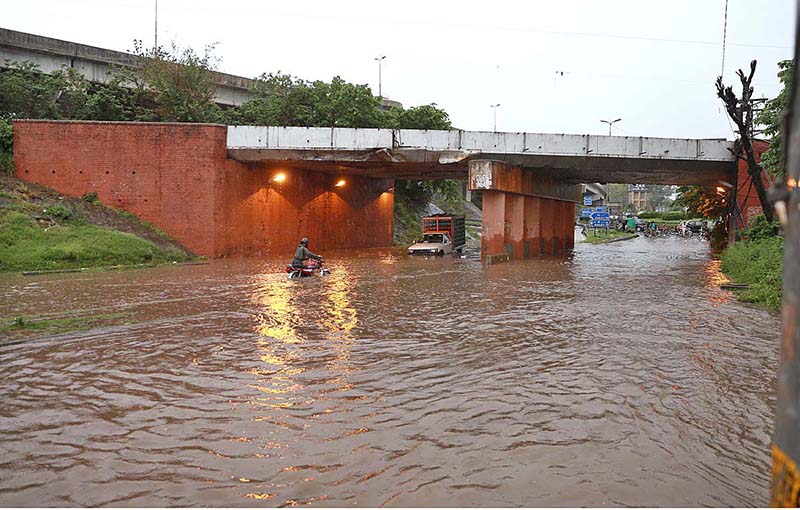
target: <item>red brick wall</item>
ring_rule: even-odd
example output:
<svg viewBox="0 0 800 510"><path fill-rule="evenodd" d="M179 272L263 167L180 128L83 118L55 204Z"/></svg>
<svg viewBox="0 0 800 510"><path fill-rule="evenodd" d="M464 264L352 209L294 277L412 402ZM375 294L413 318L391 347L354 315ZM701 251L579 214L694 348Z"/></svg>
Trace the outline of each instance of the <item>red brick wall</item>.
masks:
<svg viewBox="0 0 800 510"><path fill-rule="evenodd" d="M67 195L79 196L95 190L103 203L130 211L162 229L195 253L213 257L235 254L286 253L295 247L300 237L307 236L312 239L312 250L386 246L392 243L393 207L392 181L347 177L347 186L333 188L333 176L305 170L286 170L287 181L280 185L270 182L273 172L262 165L246 165L226 158L226 126L193 124L30 121L14 122L14 161L18 178L51 187Z"/></svg>
<svg viewBox="0 0 800 510"><path fill-rule="evenodd" d="M747 228L753 217L763 212L759 198L755 187L751 185L751 179L747 171L747 165L745 161L739 159L738 166L737 200L741 216L737 218L738 226L739 229ZM769 147L769 143L764 141L754 141L753 145L756 152L756 160L760 162L762 153ZM765 187L769 188L769 182L764 178Z"/></svg>
<svg viewBox="0 0 800 510"><path fill-rule="evenodd" d="M310 249L315 252L328 249L389 246L392 242L394 197L392 189L393 181L345 176L346 186L334 188L337 176L297 168L289 169L272 167L262 164L246 164L228 159L225 167L219 213L223 219L220 226L217 255L283 253L290 255L302 237L310 238ZM281 183L272 182L272 177L279 172L286 174L286 180Z"/></svg>

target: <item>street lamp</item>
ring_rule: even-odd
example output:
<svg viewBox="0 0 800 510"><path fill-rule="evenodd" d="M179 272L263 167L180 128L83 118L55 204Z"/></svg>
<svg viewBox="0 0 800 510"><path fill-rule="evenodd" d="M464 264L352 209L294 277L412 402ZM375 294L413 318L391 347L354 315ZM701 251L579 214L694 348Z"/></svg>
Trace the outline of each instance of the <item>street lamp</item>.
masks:
<svg viewBox="0 0 800 510"><path fill-rule="evenodd" d="M498 102L497 104L493 104L489 106L494 109L493 110L493 120L494 118L493 125L493 132L497 132L497 109L500 105Z"/></svg>
<svg viewBox="0 0 800 510"><path fill-rule="evenodd" d="M611 136L611 133L612 125L617 122L623 120L620 118L618 118L612 121L602 120L599 120L604 123L607 123L609 127L609 136Z"/></svg>
<svg viewBox="0 0 800 510"><path fill-rule="evenodd" d="M373 59L378 62L379 66L379 97L382 98L382 61L386 58L385 54L384 56L380 56Z"/></svg>

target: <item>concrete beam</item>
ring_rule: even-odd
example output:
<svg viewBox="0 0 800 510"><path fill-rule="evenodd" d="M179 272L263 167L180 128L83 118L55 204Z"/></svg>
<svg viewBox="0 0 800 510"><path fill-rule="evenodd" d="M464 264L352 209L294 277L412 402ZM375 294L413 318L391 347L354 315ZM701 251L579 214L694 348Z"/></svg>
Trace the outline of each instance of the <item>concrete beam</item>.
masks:
<svg viewBox="0 0 800 510"><path fill-rule="evenodd" d="M580 201L580 186L561 182L549 177L539 175L534 171L509 165L503 162L488 160L474 160L469 162L469 175L468 186L470 190L477 191L494 190L517 194L568 201L576 203Z"/></svg>

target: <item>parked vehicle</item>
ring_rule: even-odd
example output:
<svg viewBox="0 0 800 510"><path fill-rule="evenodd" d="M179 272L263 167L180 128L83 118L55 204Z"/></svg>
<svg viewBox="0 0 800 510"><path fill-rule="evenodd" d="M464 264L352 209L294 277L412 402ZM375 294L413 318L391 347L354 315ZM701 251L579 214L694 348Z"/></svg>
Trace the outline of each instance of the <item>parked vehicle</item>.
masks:
<svg viewBox="0 0 800 510"><path fill-rule="evenodd" d="M704 223L703 221L694 220L686 222L686 226L693 234L700 233L703 231Z"/></svg>
<svg viewBox="0 0 800 510"><path fill-rule="evenodd" d="M460 217L448 215L422 217L422 235L417 242L408 248L408 253L412 255L418 254L431 255L442 255L455 252L460 252L466 244L465 222L464 217Z"/></svg>

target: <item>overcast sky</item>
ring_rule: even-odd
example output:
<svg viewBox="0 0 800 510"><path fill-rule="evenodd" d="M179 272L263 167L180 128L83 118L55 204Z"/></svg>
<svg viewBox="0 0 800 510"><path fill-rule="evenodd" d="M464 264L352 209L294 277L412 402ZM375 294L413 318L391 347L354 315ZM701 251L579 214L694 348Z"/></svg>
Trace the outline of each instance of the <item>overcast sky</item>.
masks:
<svg viewBox="0 0 800 510"><path fill-rule="evenodd" d="M409 106L436 103L447 111L456 127L473 130L492 130L492 104L499 103L496 128L501 131L607 134L609 128L599 120L624 119L614 126L614 134L641 136L732 138L732 132L714 91L714 80L721 70L725 0L551 0L467 2L434 0L273 2L245 0L159 0L158 5L159 42L175 41L198 50L215 42L220 71L248 77L279 70L310 80L330 80L335 74L352 83L369 84L377 95L378 69L374 58L383 54L383 95ZM132 50L134 38L153 45L155 0L2 0L2 27L123 51ZM729 83L736 81L735 71L758 59L755 94L773 98L779 89L776 62L792 57L796 3L790 0L729 0L724 78Z"/></svg>

